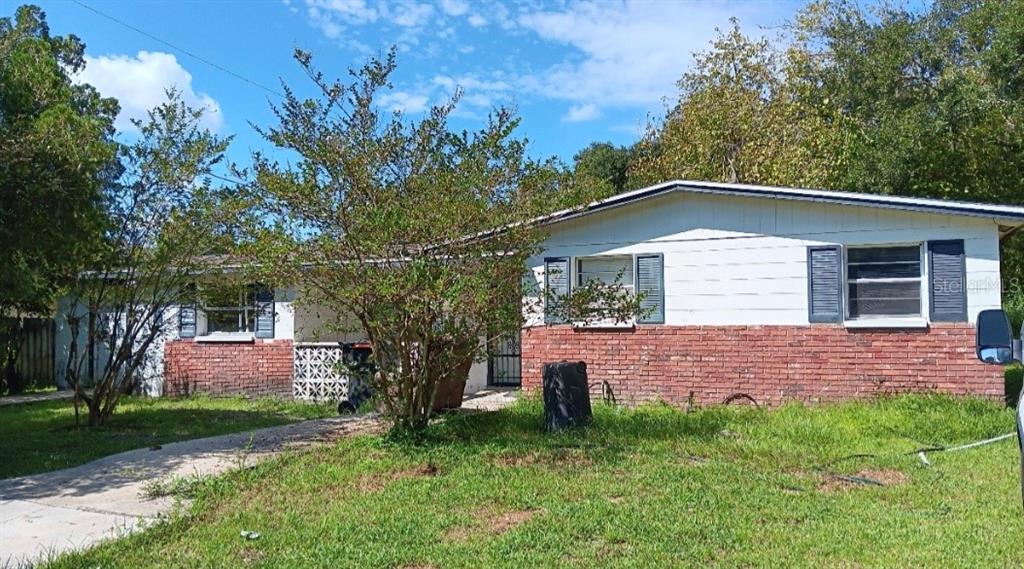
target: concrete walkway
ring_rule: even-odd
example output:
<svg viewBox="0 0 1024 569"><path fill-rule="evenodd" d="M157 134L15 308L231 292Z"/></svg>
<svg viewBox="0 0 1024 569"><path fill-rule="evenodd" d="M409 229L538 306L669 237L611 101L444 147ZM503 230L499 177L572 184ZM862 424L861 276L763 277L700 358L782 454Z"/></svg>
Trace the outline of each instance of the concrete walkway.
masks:
<svg viewBox="0 0 1024 569"><path fill-rule="evenodd" d="M382 423L375 415L326 418L248 432L166 444L159 447L128 451L65 470L0 481L0 568L18 567L71 550L88 546L106 538L119 536L157 520L174 507L174 497L148 499L144 488L153 481L168 481L178 477L210 476L257 462L287 449L298 448L355 434L382 429ZM463 408L478 411L497 410L514 402L519 392L515 389L489 388L465 398Z"/></svg>
<svg viewBox="0 0 1024 569"><path fill-rule="evenodd" d="M71 390L63 390L61 391L55 391L33 394L8 396L0 397L0 407L12 405L37 402L42 401L63 400L72 398L75 392Z"/></svg>
<svg viewBox="0 0 1024 569"><path fill-rule="evenodd" d="M166 444L160 447L130 451L110 456L70 469L0 481L0 567L19 567L69 550L87 546L109 537L116 537L153 521L170 511L174 504L173 497L145 498L145 486L155 480L170 480L176 477L209 476L254 463L285 450L379 428L381 424L376 416L350 416L307 421L248 432Z"/></svg>

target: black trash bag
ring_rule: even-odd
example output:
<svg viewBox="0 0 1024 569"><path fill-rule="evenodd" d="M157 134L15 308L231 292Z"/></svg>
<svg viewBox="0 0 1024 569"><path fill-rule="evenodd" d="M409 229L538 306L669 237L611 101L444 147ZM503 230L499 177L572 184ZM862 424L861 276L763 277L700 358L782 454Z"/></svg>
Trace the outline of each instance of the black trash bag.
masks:
<svg viewBox="0 0 1024 569"><path fill-rule="evenodd" d="M592 411L590 399L586 363L581 361L572 362L563 361L545 364L543 368L543 390L545 427L549 431L588 425L592 420Z"/></svg>
<svg viewBox="0 0 1024 569"><path fill-rule="evenodd" d="M373 392L368 380L375 371L370 358L372 350L368 344L362 343L356 344L344 344L343 349L344 364L348 369L348 397L338 403L338 413L343 415L357 412L359 408L373 397Z"/></svg>

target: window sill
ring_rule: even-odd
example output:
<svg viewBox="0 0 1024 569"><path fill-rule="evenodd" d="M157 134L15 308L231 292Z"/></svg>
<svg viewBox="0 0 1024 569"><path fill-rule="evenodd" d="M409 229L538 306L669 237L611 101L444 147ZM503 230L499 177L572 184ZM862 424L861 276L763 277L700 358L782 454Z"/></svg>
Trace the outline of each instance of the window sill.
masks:
<svg viewBox="0 0 1024 569"><path fill-rule="evenodd" d="M215 332L204 336L196 336L195 341L201 343L253 343L255 338L254 334L250 332L238 332L234 333L222 332Z"/></svg>
<svg viewBox="0 0 1024 569"><path fill-rule="evenodd" d="M848 329L923 329L928 327L927 319L919 318L870 318L844 321L844 326Z"/></svg>
<svg viewBox="0 0 1024 569"><path fill-rule="evenodd" d="M590 330L631 330L636 327L636 323L631 321L627 322L602 321L589 323L583 322L576 322L572 324L573 329Z"/></svg>

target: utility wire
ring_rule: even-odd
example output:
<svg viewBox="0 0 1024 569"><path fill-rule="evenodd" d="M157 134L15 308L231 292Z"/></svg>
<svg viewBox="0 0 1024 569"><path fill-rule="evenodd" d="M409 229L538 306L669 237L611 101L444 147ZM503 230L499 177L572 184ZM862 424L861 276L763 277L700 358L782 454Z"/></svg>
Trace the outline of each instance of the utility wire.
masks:
<svg viewBox="0 0 1024 569"><path fill-rule="evenodd" d="M113 16L103 12L79 0L71 0L77 5L115 23L131 30L209 66L269 93L279 97L284 98L283 94L256 81L250 79L218 64L195 54L123 21Z"/></svg>

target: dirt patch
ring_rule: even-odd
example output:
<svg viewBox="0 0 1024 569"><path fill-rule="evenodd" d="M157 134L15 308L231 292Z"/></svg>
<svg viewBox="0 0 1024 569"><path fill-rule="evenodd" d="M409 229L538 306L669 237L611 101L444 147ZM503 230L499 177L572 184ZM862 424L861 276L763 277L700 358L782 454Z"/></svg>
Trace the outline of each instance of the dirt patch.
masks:
<svg viewBox="0 0 1024 569"><path fill-rule="evenodd" d="M883 470L863 470L857 473L857 476L867 479L875 480L887 486L892 486L905 484L910 480L909 476L898 470L892 469L885 469Z"/></svg>
<svg viewBox="0 0 1024 569"><path fill-rule="evenodd" d="M328 443L332 443L344 439L366 434L383 434L386 430L385 424L376 417L367 417L367 418L352 422L340 424L335 428L325 432L316 438L317 441Z"/></svg>
<svg viewBox="0 0 1024 569"><path fill-rule="evenodd" d="M900 471L892 469L864 469L853 475L828 475L817 487L819 491L828 493L853 489L859 489L883 486L897 486L909 482L909 476Z"/></svg>
<svg viewBox="0 0 1024 569"><path fill-rule="evenodd" d="M536 514L537 510L520 510L501 514L488 520L488 529L493 533L498 535L502 534L531 520Z"/></svg>
<svg viewBox="0 0 1024 569"><path fill-rule="evenodd" d="M614 496L609 496L605 498L610 502L610 503L618 505L624 503L625 500L624 497L616 495L612 495Z"/></svg>
<svg viewBox="0 0 1024 569"><path fill-rule="evenodd" d="M474 521L472 525L455 526L445 533L444 540L465 543L473 536L482 534L501 535L518 527L528 522L537 515L544 513L545 509L523 509L496 513L489 510L483 510L474 515Z"/></svg>
<svg viewBox="0 0 1024 569"><path fill-rule="evenodd" d="M373 493L381 490L389 484L398 480L410 478L431 477L435 476L439 474L439 469L434 465L430 463L426 463L415 467L364 476L360 478L358 486L361 491L367 493Z"/></svg>
<svg viewBox="0 0 1024 569"><path fill-rule="evenodd" d="M250 547L243 547L239 554L240 559L245 566L249 566L258 564L262 562L267 554L262 550L254 547Z"/></svg>

